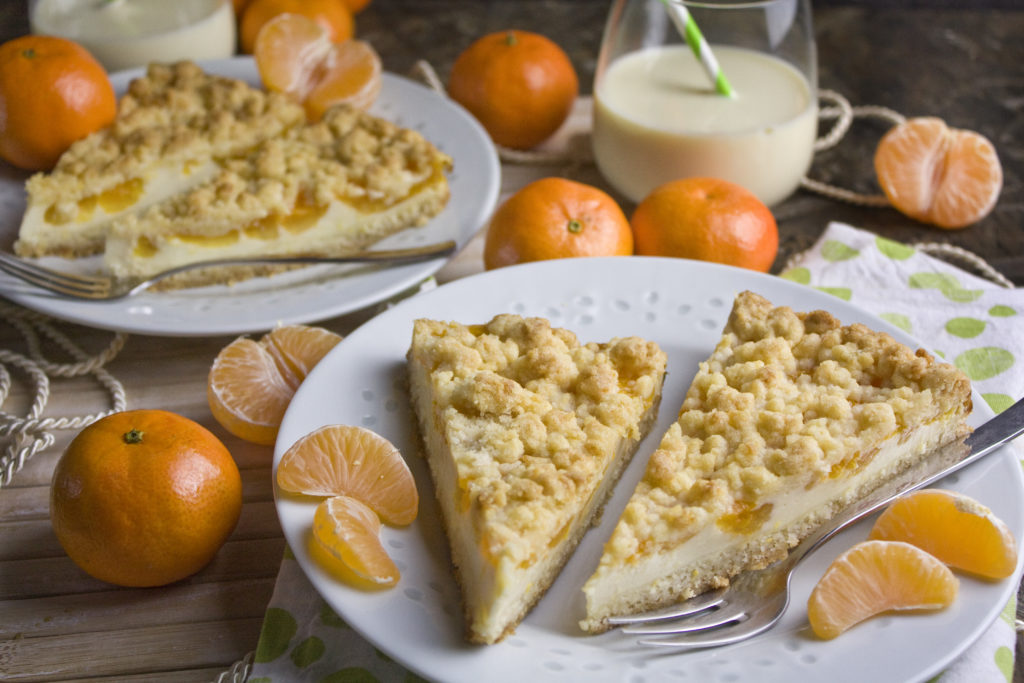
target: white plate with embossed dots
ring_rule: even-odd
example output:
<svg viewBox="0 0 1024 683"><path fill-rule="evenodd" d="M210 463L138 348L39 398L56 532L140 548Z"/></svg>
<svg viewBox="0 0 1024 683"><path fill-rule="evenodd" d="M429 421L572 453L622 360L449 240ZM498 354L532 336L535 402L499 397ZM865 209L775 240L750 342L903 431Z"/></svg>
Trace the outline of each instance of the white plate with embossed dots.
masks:
<svg viewBox="0 0 1024 683"><path fill-rule="evenodd" d="M286 414L275 449L274 467L288 446L303 435L325 424L355 424L373 429L393 442L406 455L422 498L418 519L407 528L383 528L382 539L403 574L398 586L385 592L366 593L334 580L312 561L307 549L315 503L275 493L277 510L289 545L316 589L347 622L385 653L424 677L446 681L732 681L851 680L900 681L924 680L940 671L996 618L1015 591L1017 577L994 583L962 577L959 597L950 608L935 614L875 618L832 641L819 641L809 632L805 605L811 589L833 557L867 535L864 524L844 532L803 564L794 579L794 600L782 622L768 634L735 646L680 654L644 649L619 632L585 636L576 625L582 614L582 585L594 568L602 548L661 434L673 421L697 367L716 345L736 294L747 288L798 310L827 309L845 323L863 322L915 347L920 345L900 330L828 294L778 278L726 266L674 259L627 257L549 261L502 269L459 280L405 301L364 324L325 357L299 389ZM554 584L512 636L493 646L468 646L463 640L461 608L428 471L419 453L417 432L405 391L405 358L414 318L425 317L478 324L504 312L542 316L575 332L581 341L605 341L615 336L638 335L657 342L669 356L668 372L658 422L618 484L599 526L589 531ZM984 502L1008 523L1018 540L1024 531L1024 477L1009 448L943 482ZM985 402L976 397L977 421L989 416Z"/></svg>
<svg viewBox="0 0 1024 683"><path fill-rule="evenodd" d="M194 336L253 332L267 329L279 323L302 323L325 319L369 306L404 291L438 271L447 261L445 257L406 265L386 267L358 266L314 266L266 278L257 278L229 286L212 286L164 292L146 292L129 299L104 302L72 300L45 293L0 273L0 294L27 307L62 319L104 329L168 336ZM419 132L455 161L449 179L451 198L443 211L425 226L395 234L374 246L381 248L413 247L453 239L461 249L487 220L497 200L500 184L500 167L495 149L485 131L465 110L444 96L403 77L384 73L380 95L369 112ZM25 207L24 181L28 175L0 161L0 248L10 251ZM245 57L201 63L205 70L260 85L259 75L251 58ZM99 269L100 257L72 260L41 258L42 264L68 271L89 272ZM113 74L112 81L120 94L141 69Z"/></svg>

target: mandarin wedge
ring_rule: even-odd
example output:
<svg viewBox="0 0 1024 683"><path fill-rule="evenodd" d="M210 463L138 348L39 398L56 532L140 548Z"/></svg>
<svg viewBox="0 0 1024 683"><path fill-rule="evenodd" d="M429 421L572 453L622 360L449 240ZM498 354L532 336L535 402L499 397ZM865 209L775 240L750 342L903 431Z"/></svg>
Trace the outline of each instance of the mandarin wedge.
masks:
<svg viewBox="0 0 1024 683"><path fill-rule="evenodd" d="M265 445L274 443L283 416L295 392L308 373L342 337L322 328L295 325L276 328L258 341L242 337L237 339L220 351L213 363L208 376L207 396L213 417L230 433L247 441Z"/></svg>
<svg viewBox="0 0 1024 683"><path fill-rule="evenodd" d="M1001 190L1003 179L1001 166L995 148L989 140L974 131L951 129L940 119L933 117L908 119L890 130L879 143L874 160L878 182L892 205L903 213L918 220L948 229L963 228L983 218L992 210Z"/></svg>
<svg viewBox="0 0 1024 683"><path fill-rule="evenodd" d="M966 495L941 489L924 489L909 494L893 502L879 517L869 535L871 539L909 542L933 555L951 567L989 578L1000 579L1012 575L1017 565L1017 548L1014 536L1005 523L994 515L990 509Z"/></svg>
<svg viewBox="0 0 1024 683"><path fill-rule="evenodd" d="M267 22L260 31L255 43L254 56L261 77L268 90L287 93L303 104L310 120L319 120L327 109L338 104L346 104L365 110L377 99L381 85L381 60L370 44L364 41L350 40L333 43L328 31L311 19L295 14L283 14Z"/></svg>
<svg viewBox="0 0 1024 683"><path fill-rule="evenodd" d="M814 633L824 639L832 639L869 617L892 610L936 610L950 606L958 593L958 580L940 560L913 545L897 541L869 540L856 545L835 559L815 587L808 601L808 616Z"/></svg>
<svg viewBox="0 0 1024 683"><path fill-rule="evenodd" d="M329 425L318 429L300 438L284 453L278 466L276 477L279 487L287 492L311 496L347 496L355 498L368 506L389 524L404 525L411 523L416 517L418 509L418 495L413 477L400 453L389 441L368 429L345 425Z"/></svg>
<svg viewBox="0 0 1024 683"><path fill-rule="evenodd" d="M355 584L366 582L372 586L383 587L396 585L400 577L399 570L388 555L380 540L381 521L372 509L355 498L344 496L336 496L320 502L314 514L313 529L313 541L331 557L339 561L358 578Z"/></svg>

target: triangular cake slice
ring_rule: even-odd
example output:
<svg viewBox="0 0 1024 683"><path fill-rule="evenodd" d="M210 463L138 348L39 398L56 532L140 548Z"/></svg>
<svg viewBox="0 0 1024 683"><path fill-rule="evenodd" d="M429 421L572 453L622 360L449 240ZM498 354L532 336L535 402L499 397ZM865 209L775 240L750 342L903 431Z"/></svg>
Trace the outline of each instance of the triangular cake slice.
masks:
<svg viewBox="0 0 1024 683"><path fill-rule="evenodd" d="M676 421L664 435L604 549L599 565L584 587L587 609L581 628L592 633L607 630L609 616L632 614L670 605L713 588L725 586L737 572L769 565L844 507L863 496L892 475L927 457L937 447L969 433L965 419L972 409L970 381L953 366L937 362L923 350L914 351L861 324L845 326L824 310L798 314L786 307L776 307L758 294L743 292L737 298L722 337L709 359L701 364Z"/></svg>
<svg viewBox="0 0 1024 683"><path fill-rule="evenodd" d="M449 198L448 172L453 161L417 132L341 104L327 111L321 121L293 128L280 137L262 142L243 157L222 160L220 170L209 180L185 192L114 222L106 239L104 265L116 278L132 281L187 263L226 258L311 255L334 256L356 252L398 231L423 225L443 210ZM173 285L186 286L237 279L266 271L230 269L197 269L178 276Z"/></svg>
<svg viewBox="0 0 1024 683"><path fill-rule="evenodd" d="M221 169L221 160L243 154L265 141L306 122L303 108L283 94L262 91L236 79L208 74L191 61L170 65L152 64L145 75L132 81L120 101L115 123L72 144L51 172L34 174L27 182L27 205L15 247L18 255L32 257L51 255L78 257L103 252L105 234L113 220L138 211L213 178Z"/></svg>
<svg viewBox="0 0 1024 683"><path fill-rule="evenodd" d="M552 583L581 538L595 520L615 482L656 417L667 357L657 344L634 337L614 339L605 344L581 344L570 330L554 328L544 319L501 314L485 325L472 326L422 319L415 322L408 362L411 394L463 598L468 639L476 643L493 643L510 634Z"/></svg>

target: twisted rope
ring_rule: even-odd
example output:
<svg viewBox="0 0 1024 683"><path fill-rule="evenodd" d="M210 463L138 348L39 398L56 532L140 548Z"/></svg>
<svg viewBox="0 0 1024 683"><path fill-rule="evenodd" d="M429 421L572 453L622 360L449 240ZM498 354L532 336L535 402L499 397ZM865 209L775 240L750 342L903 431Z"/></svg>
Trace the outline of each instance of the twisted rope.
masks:
<svg viewBox="0 0 1024 683"><path fill-rule="evenodd" d="M27 355L0 348L0 407L5 403L10 393L12 382L8 366L15 367L28 376L35 389L27 414L22 417L0 410L0 441L5 445L0 460L0 488L9 485L13 477L31 457L53 445L55 438L52 430L80 429L105 416L125 409L127 402L123 385L103 367L123 349L127 336L117 332L106 348L91 356L54 327L49 317L23 308L0 302L0 317L22 334L28 351ZM50 396L50 377L68 378L92 374L111 396L111 409L97 413L76 416L42 417ZM62 363L49 360L43 355L42 338L48 339L75 361L70 363Z"/></svg>
<svg viewBox="0 0 1024 683"><path fill-rule="evenodd" d="M837 119L828 133L816 140L814 147L815 152L826 150L835 146L843 139L856 118L878 118L895 125L905 121L905 117L901 114L885 107L870 105L852 107L847 99L838 92L826 89L819 92L819 100L831 102L832 106L819 108L819 118L827 120ZM890 205L888 198L881 194L864 194L829 184L804 176L799 185L805 189L830 198L857 205L872 207L885 207Z"/></svg>

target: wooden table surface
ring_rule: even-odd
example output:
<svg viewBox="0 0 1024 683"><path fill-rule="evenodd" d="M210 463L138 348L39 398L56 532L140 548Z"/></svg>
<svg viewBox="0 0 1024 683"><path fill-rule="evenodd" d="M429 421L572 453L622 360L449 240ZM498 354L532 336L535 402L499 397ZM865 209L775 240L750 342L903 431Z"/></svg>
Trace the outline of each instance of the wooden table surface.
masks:
<svg viewBox="0 0 1024 683"><path fill-rule="evenodd" d="M214 356L232 337L167 338L132 334L107 369L125 384L128 407L165 408L197 420L222 438L241 467L245 501L239 526L211 564L190 579L159 589L120 589L89 578L66 557L53 534L48 517L48 490L54 464L75 430L57 431L54 445L29 460L0 493L0 679L16 681L91 680L148 681L211 681L254 649L285 544L272 502L270 472L271 448L251 445L230 436L212 419L205 398L206 375ZM775 209L783 241L775 272L788 256L812 244L829 220L843 220L902 241L947 241L977 252L1020 284L1024 282L1024 231L1020 230L1024 200L1024 97L1024 12L1009 10L892 9L846 6L815 7L822 86L842 91L856 104L882 104L911 115L938 114L958 126L979 129L997 144L1006 175L1004 191L993 215L967 230L949 233L923 227L893 211L849 206L801 192ZM377 0L358 19L358 32L378 47L389 70L406 74L418 58L431 60L443 77L455 55L475 36L510 26L545 32L567 47L587 92L607 5L583 0L531 0L503 3L468 0ZM881 129L870 127L852 132L849 142L816 160L814 175L864 191L874 191L868 158ZM108 393L91 378L55 380L46 416L92 414L109 406ZM507 164L503 166L503 196L539 174L569 174L595 184L603 184L593 167L541 169ZM34 385L15 367L9 367L14 383L2 409L13 416L26 414ZM481 271L479 235L439 276L441 282ZM27 32L23 3L6 2L0 9L0 40ZM114 336L110 332L63 324L58 327L92 353L104 349ZM348 333L374 313L370 310L318 322L333 331ZM20 334L8 319L0 323L0 350L27 352ZM1024 680L1019 655L1015 680ZM49 356L62 361L60 352L48 348Z"/></svg>

